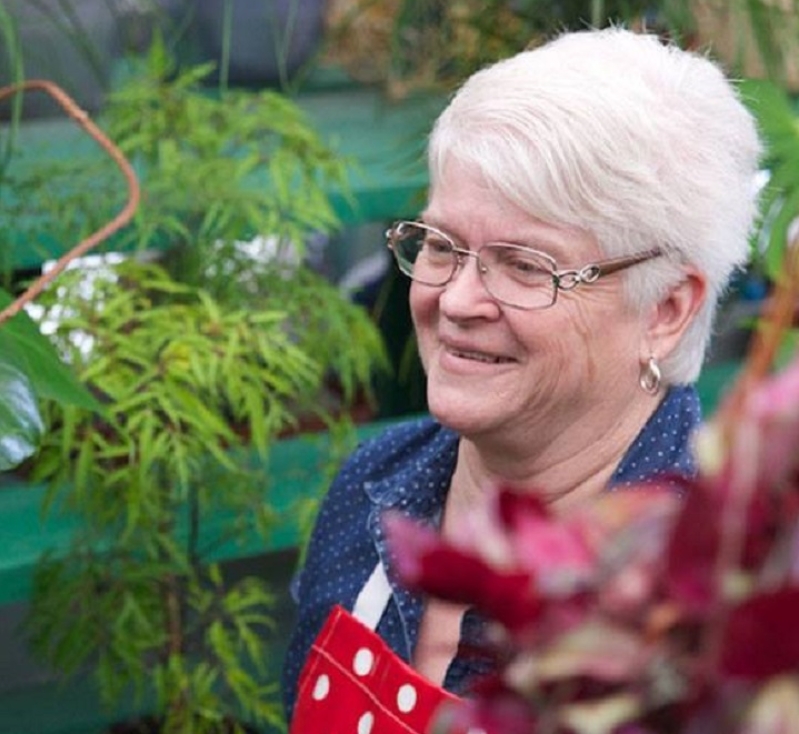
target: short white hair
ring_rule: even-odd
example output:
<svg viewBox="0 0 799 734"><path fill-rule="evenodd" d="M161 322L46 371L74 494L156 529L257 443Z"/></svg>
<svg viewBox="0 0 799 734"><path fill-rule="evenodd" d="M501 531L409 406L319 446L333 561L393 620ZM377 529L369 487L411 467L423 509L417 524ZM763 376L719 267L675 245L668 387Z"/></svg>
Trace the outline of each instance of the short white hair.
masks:
<svg viewBox="0 0 799 734"><path fill-rule="evenodd" d="M477 168L491 186L532 217L592 232L606 257L625 255L659 246L667 255L627 271L625 285L632 302L641 308L656 302L681 278L686 262L704 274L708 284L706 301L673 354L660 365L668 383L689 383L698 377L710 337L717 304L735 270L746 264L750 251L749 238L757 213L756 178L762 149L754 120L719 66L706 57L665 44L656 36L612 28L566 33L548 43L489 66L467 79L436 122L429 143L429 166L433 188L450 158Z"/></svg>

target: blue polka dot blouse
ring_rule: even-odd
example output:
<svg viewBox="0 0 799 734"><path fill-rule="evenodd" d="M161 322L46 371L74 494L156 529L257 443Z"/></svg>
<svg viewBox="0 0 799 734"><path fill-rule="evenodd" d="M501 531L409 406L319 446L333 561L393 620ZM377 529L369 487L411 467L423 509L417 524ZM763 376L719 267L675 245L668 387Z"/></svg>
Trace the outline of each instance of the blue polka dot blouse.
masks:
<svg viewBox="0 0 799 734"><path fill-rule="evenodd" d="M299 674L311 645L333 606L338 603L351 611L357 595L380 559L388 569L388 552L381 524L381 516L387 508L399 509L422 522L438 524L456 462L458 435L428 417L397 423L378 436L363 443L346 461L321 505L304 564L294 587L298 604L298 618L284 664L282 685L286 712L290 721ZM672 387L619 464L608 489L616 489L664 474L694 476L696 469L689 438L702 419L698 396L693 386ZM423 599L392 582L392 598L376 630L402 660L410 661L423 611ZM470 653L481 632L482 622L475 614L467 613L461 631L461 651L449 667L443 687L457 694L463 693L474 676L485 670L487 662Z"/></svg>

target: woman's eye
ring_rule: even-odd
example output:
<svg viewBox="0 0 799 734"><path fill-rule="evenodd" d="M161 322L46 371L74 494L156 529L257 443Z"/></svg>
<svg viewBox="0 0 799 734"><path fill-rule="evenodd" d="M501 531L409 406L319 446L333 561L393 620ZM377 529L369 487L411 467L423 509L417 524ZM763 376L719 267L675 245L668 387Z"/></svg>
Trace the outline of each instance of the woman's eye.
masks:
<svg viewBox="0 0 799 734"><path fill-rule="evenodd" d="M425 248L431 256L440 255L449 255L452 251L452 245L444 240L429 239L425 241Z"/></svg>
<svg viewBox="0 0 799 734"><path fill-rule="evenodd" d="M534 280L548 276L548 270L544 268L539 260L519 253L507 253L500 259L500 266L503 271L517 279Z"/></svg>
<svg viewBox="0 0 799 734"><path fill-rule="evenodd" d="M539 265L535 262L524 258L518 258L511 261L509 266L521 273L530 273L535 274L543 272Z"/></svg>

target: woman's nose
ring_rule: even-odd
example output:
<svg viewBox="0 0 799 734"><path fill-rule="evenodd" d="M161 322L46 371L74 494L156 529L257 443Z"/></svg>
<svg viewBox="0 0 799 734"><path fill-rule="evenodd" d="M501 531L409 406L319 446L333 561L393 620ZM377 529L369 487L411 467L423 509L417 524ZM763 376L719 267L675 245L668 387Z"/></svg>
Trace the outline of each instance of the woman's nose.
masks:
<svg viewBox="0 0 799 734"><path fill-rule="evenodd" d="M461 255L458 266L450 281L444 286L439 302L442 312L449 317L454 319L481 316L491 316L498 312L498 304L485 287L481 270L483 266L479 259L474 255Z"/></svg>

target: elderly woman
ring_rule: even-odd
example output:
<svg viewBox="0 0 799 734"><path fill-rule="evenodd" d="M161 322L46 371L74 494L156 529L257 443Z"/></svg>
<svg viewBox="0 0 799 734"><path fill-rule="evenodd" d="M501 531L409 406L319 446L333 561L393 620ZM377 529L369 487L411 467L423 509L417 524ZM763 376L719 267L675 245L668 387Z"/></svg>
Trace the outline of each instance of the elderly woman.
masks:
<svg viewBox="0 0 799 734"><path fill-rule="evenodd" d="M396 223L387 233L399 269L412 280L410 305L427 384L430 418L399 424L359 448L341 470L321 508L299 581L299 621L287 655L284 686L289 717L297 700L304 713L294 730L333 731L338 710L357 732L407 730L395 720L418 712L417 730L424 731L423 696L465 693L484 663L468 653L482 626L470 610L410 594L393 580L380 519L386 510L397 508L448 535L498 484L538 493L557 508L589 501L598 493L664 475L695 472L689 440L701 414L694 384L702 366L717 303L733 271L748 259L748 237L756 210L754 181L761 149L753 121L718 67L705 58L621 29L570 33L477 72L462 86L436 123L429 142L430 198L418 221ZM376 676L376 655L396 659L401 672ZM361 621L340 631L325 622L333 611ZM358 623L377 632L371 641L356 642ZM316 666L323 657L334 667L308 669L309 650ZM365 703L350 697L359 685Z"/></svg>

